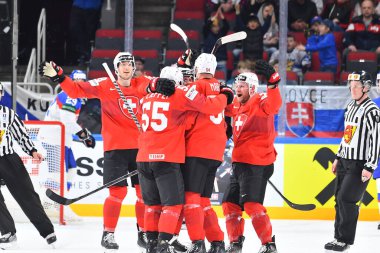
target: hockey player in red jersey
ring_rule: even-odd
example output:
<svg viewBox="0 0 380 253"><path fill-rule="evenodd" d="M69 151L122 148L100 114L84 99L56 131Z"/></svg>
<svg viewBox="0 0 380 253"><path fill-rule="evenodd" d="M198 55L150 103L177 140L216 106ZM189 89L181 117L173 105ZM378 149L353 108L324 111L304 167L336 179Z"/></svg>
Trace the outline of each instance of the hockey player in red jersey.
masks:
<svg viewBox="0 0 380 253"><path fill-rule="evenodd" d="M216 171L223 159L224 150L226 143L226 127L224 119L224 110L220 110L219 113L212 114L200 113L197 117L194 126L186 132L186 159L185 163L182 167L182 172L184 177L185 191L185 200L184 211L185 221L192 244L189 252L193 253L206 252L204 240L205 236L211 243L211 249L207 252L218 253L225 252L224 238L224 234L219 226L217 216L211 206L210 199L212 193ZM218 80L213 77L217 63L214 55L202 53L195 61L194 67L195 77L195 82L189 85L195 86L198 92L207 96L214 96L219 93L220 87Z"/></svg>
<svg viewBox="0 0 380 253"><path fill-rule="evenodd" d="M145 225L148 241L146 253L156 252L160 253L169 252L174 252L170 244L176 231L184 202L184 186L180 166L185 160L185 129L191 125L190 119L196 119L198 113L213 114L222 111L227 103L231 103L234 95L231 89L224 87L217 92L213 98L208 98L197 91L195 86L177 86L174 94L170 96L155 93L146 95L141 102L142 114L141 118L143 132L139 139L139 151L137 156L139 176L142 188L143 199L146 205L145 218ZM165 67L163 71L173 72L174 76L183 76L179 69L172 67Z"/></svg>
<svg viewBox="0 0 380 253"><path fill-rule="evenodd" d="M277 85L280 80L278 73L265 61L260 60L256 62L255 72L264 75L267 79L267 93L257 93L258 81L256 74L252 73L243 73L237 76L234 83L236 95L235 102L226 109L226 115L230 115L228 109L231 109L233 118L233 132L234 148L232 154L232 173L229 185L225 192L222 206L224 214L226 218L226 226L230 244L226 252L235 253L241 253L244 239L244 220L242 217L242 209L246 212L251 219L252 224L262 244L259 253L277 253L276 247L272 233L272 228L269 217L263 204L268 179L272 176L274 168L274 163L277 154L274 145L274 141L276 134L274 126L274 115L278 112L282 102L281 96Z"/></svg>
<svg viewBox="0 0 380 253"><path fill-rule="evenodd" d="M72 98L84 97L91 98L99 98L101 102L102 118L102 134L104 146L104 156L103 183L105 184L128 173L137 169L136 158L138 147L138 141L139 131L134 122L111 80L107 77L91 80L87 82L74 82L63 74L63 70L53 62L43 62L40 66L39 70L41 75L48 77L54 82L59 82L63 90ZM135 65L134 58L129 52L120 52L115 57L113 63L118 83L125 97L137 118L140 118L137 109L139 105L139 99L146 95L148 90L152 92L167 88L175 90L172 82L167 83L165 79L157 79L154 84L150 82L151 80L143 76L132 78L135 70ZM127 182L126 180L109 187L109 195L104 202L103 213L104 228L101 244L105 249L118 249L119 247L114 238L114 232L119 218L122 202L127 193ZM141 191L137 176L131 177L132 185L136 188L137 201L135 207L138 227L144 228L144 204L142 200ZM143 239L143 232L139 230L138 239L138 245L145 248L146 243Z"/></svg>

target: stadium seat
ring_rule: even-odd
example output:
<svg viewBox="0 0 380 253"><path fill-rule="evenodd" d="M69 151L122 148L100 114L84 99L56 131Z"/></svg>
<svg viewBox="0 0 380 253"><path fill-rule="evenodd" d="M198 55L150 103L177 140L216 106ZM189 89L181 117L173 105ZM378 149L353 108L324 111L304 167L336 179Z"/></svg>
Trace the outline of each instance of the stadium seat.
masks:
<svg viewBox="0 0 380 253"><path fill-rule="evenodd" d="M319 72L309 71L304 74L304 80L303 85L334 85L334 79L335 81L334 73L332 72Z"/></svg>
<svg viewBox="0 0 380 253"><path fill-rule="evenodd" d="M356 52L349 52L347 56L346 63L346 71L351 72L353 71L364 70L371 74L372 78L373 76L373 79L377 72L377 55L375 52L367 51L360 51Z"/></svg>
<svg viewBox="0 0 380 253"><path fill-rule="evenodd" d="M161 57L159 57L159 52L156 50L134 50L133 53L134 56L139 56L143 58L144 58L145 61L144 68L149 71L153 73L153 75L158 75L159 71L159 63L161 59Z"/></svg>
<svg viewBox="0 0 380 253"><path fill-rule="evenodd" d="M179 34L171 30L169 33L168 43L167 48L169 50L185 50L186 48L185 42L182 39ZM200 36L198 31L194 30L184 30L188 38L189 44L191 48L193 48L198 49L199 47Z"/></svg>
<svg viewBox="0 0 380 253"><path fill-rule="evenodd" d="M197 29L200 33L201 32L204 24L204 14L203 12L191 11L176 11L174 14L174 23L180 27L185 30L190 30L195 28L199 28Z"/></svg>
<svg viewBox="0 0 380 253"><path fill-rule="evenodd" d="M185 10L202 11L202 12L204 11L204 7L205 1L203 0L176 0L176 10Z"/></svg>
<svg viewBox="0 0 380 253"><path fill-rule="evenodd" d="M289 71L288 70L286 74L287 80L286 84L289 85L298 85L299 83L298 79L298 75L295 72Z"/></svg>
<svg viewBox="0 0 380 253"><path fill-rule="evenodd" d="M341 85L345 85L347 84L347 80L348 78L349 72L343 71L340 73L340 80L339 84Z"/></svg>
<svg viewBox="0 0 380 253"><path fill-rule="evenodd" d="M183 50L168 50L166 51L165 60L165 64L166 66L169 65L176 63L179 57L183 54Z"/></svg>
<svg viewBox="0 0 380 253"><path fill-rule="evenodd" d="M343 42L344 32L333 32L333 33L335 40L336 48L338 52L342 52L343 50Z"/></svg>
<svg viewBox="0 0 380 253"><path fill-rule="evenodd" d="M304 32L290 32L294 37L295 41L304 45L306 45L307 40L305 36Z"/></svg>

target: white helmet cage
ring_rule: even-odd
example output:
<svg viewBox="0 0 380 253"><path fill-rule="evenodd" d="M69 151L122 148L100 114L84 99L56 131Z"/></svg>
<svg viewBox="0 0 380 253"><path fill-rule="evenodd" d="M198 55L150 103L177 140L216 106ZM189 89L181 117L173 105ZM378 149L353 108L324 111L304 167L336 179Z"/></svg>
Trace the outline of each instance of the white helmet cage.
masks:
<svg viewBox="0 0 380 253"><path fill-rule="evenodd" d="M177 87L178 86L183 84L183 75L180 69L176 67L170 66L166 66L161 70L159 78L166 78L175 81Z"/></svg>
<svg viewBox="0 0 380 253"><path fill-rule="evenodd" d="M234 84L235 85L239 82L244 82L248 84L250 91L250 93L256 93L258 89L259 83L257 75L254 73L247 72L239 74L235 79Z"/></svg>
<svg viewBox="0 0 380 253"><path fill-rule="evenodd" d="M194 69L195 75L200 74L206 73L214 75L217 65L216 57L213 54L203 53L195 60Z"/></svg>
<svg viewBox="0 0 380 253"><path fill-rule="evenodd" d="M132 77L136 69L135 62L134 58L132 54L128 52L119 52L115 57L113 61L114 68L116 75L119 75L118 71L118 67L121 62L125 62L126 61L131 63L133 68L133 70Z"/></svg>
<svg viewBox="0 0 380 253"><path fill-rule="evenodd" d="M184 82L185 86L186 84L186 82L193 82L194 78L194 70L190 68L188 68L178 67L179 70L181 70L183 76Z"/></svg>

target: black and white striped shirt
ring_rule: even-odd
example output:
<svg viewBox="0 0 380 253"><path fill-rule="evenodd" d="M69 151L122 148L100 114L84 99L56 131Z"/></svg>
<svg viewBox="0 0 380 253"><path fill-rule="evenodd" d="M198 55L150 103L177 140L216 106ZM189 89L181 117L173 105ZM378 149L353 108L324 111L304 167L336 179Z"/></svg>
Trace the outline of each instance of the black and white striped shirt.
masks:
<svg viewBox="0 0 380 253"><path fill-rule="evenodd" d="M13 140L16 140L20 146L26 153L31 155L31 151L35 151L35 147L28 134L23 123L15 112L11 109L5 106L0 105L0 157L5 155L14 153L13 144Z"/></svg>
<svg viewBox="0 0 380 253"><path fill-rule="evenodd" d="M368 98L359 105L357 105L355 99L348 104L345 114L345 118L344 127L345 125L344 133L337 156L342 158L349 159L366 161L365 167L366 166L373 169L376 169L380 152L380 111L377 105L369 98Z"/></svg>

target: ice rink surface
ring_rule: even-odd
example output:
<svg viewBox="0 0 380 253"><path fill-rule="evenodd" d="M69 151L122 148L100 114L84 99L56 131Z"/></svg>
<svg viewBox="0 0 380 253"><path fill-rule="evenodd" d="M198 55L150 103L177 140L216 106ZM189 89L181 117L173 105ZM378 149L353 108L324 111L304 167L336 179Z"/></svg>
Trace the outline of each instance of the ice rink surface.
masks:
<svg viewBox="0 0 380 253"><path fill-rule="evenodd" d="M17 247L6 251L13 252L51 252L90 253L104 252L101 247L100 243L102 232L102 218L82 218L84 219L80 222L63 226L59 225L55 225L56 232L58 240L54 249L47 245L44 239L42 238L31 224L23 223L17 223L17 234L18 240ZM276 236L276 240L277 248L279 253L317 253L326 252L323 247L325 243L333 239L333 221L288 220L272 220L273 228L273 232ZM377 222L364 222L360 221L358 224L355 244L350 248L349 253L380 253L380 230L377 230ZM119 252L131 253L140 252L136 244L137 236L135 218L121 218L119 222L115 237L120 246ZM243 253L254 253L259 251L260 244L250 222L246 220L245 238L246 237L243 249ZM186 230L181 230L180 241L186 243L190 242L188 238ZM224 219L219 220L223 230L225 230Z"/></svg>

